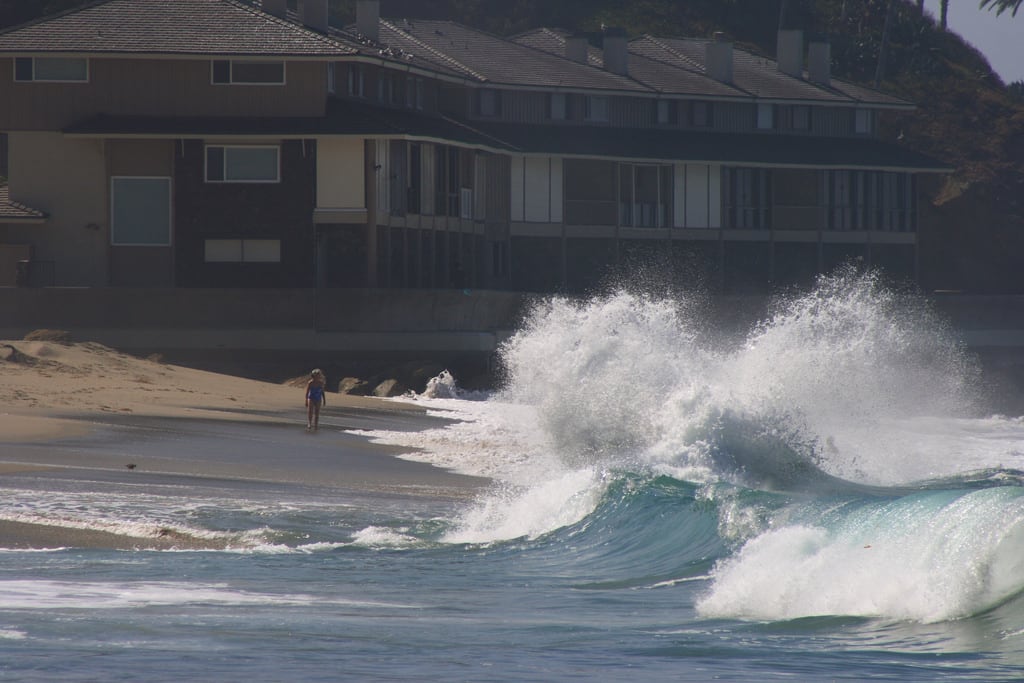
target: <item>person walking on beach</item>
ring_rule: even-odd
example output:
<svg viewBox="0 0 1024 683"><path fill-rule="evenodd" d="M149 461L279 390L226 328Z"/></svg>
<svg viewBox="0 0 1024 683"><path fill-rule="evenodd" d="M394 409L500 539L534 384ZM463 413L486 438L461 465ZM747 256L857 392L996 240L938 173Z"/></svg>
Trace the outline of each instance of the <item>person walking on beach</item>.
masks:
<svg viewBox="0 0 1024 683"><path fill-rule="evenodd" d="M314 369L306 386L305 401L307 409L307 431L317 431L320 411L321 407L325 404L325 395L326 381L323 372L319 369Z"/></svg>

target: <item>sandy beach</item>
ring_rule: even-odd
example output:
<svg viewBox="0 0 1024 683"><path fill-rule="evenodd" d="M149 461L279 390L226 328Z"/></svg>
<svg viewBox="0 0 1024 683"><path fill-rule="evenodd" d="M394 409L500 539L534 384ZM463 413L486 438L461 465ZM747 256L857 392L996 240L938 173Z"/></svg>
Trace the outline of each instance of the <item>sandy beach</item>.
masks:
<svg viewBox="0 0 1024 683"><path fill-rule="evenodd" d="M64 343L44 341L0 341L0 486L31 479L34 485L73 488L77 479L112 487L189 486L199 491L239 489L260 495L275 495L276 490L315 491L317 495L345 496L364 491L397 495L470 496L484 481L393 457L398 453L348 430L390 429L415 430L441 423L413 404L328 393L319 433L306 434L302 387L269 383L166 364L156 358L140 359L94 343ZM0 519L0 548L52 548L56 547L168 549L221 548L232 543L231 539L190 537L156 526L129 533L89 528L37 516L26 519Z"/></svg>

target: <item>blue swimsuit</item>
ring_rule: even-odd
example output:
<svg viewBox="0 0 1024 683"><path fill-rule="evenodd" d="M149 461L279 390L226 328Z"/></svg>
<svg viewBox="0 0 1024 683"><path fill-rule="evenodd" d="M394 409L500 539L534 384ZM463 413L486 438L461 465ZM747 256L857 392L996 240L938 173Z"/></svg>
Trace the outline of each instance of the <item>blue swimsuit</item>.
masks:
<svg viewBox="0 0 1024 683"><path fill-rule="evenodd" d="M314 385L309 387L308 394L308 398L309 400L317 403L322 402L323 396L323 387L321 386Z"/></svg>

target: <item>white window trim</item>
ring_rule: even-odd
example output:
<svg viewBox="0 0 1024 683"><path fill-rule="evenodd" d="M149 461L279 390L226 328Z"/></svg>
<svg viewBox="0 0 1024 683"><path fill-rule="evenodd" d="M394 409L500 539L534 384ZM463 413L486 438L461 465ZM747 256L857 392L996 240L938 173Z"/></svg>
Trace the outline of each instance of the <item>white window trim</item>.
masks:
<svg viewBox="0 0 1024 683"><path fill-rule="evenodd" d="M279 184L281 180L281 158L280 145L254 145L232 144L218 144L213 143L204 145L204 182L210 184ZM276 177L272 179L228 179L226 171L227 157L226 152L223 156L225 166L222 170L223 179L213 181L209 177L209 161L208 150L212 147L225 149L275 149L277 158L276 169Z"/></svg>
<svg viewBox="0 0 1024 683"><path fill-rule="evenodd" d="M287 85L287 62L283 60L254 59L246 60L224 59L216 59L210 61L210 84L216 86L262 86L279 87ZM277 64L280 63L282 68L282 80L279 82L268 82L258 81L254 82L246 81L236 81L234 78L234 66L235 62L242 63ZM218 82L214 80L214 64L217 62L228 62L229 67L229 78L227 82Z"/></svg>
<svg viewBox="0 0 1024 683"><path fill-rule="evenodd" d="M173 194L172 179L167 176L128 176L120 175L110 177L110 245L117 247L144 247L165 248L173 245L173 228L174 224L173 209ZM115 241L116 227L113 223L116 215L115 206L115 181L124 179L135 180L166 180L169 189L168 196L168 212L169 228L166 243L142 243L120 242Z"/></svg>
<svg viewBox="0 0 1024 683"><path fill-rule="evenodd" d="M86 84L90 82L91 76L91 64L89 58L63 57L45 57L41 58L33 57L17 57L12 60L12 77L15 83L57 83ZM36 78L36 59L59 59L76 60L80 59L85 62L86 70L86 74L84 79L65 80L61 79L40 79ZM31 60L32 68L32 78L26 80L17 78L17 63L18 59L27 59Z"/></svg>

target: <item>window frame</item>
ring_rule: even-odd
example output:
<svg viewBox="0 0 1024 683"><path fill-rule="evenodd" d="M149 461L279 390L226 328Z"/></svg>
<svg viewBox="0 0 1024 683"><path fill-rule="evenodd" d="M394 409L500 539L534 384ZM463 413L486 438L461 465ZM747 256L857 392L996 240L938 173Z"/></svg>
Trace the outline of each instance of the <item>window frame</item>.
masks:
<svg viewBox="0 0 1024 683"><path fill-rule="evenodd" d="M210 238L204 239L204 244L203 262L209 264L278 264L282 263L281 252L282 240L278 238L266 238L258 237L240 238L231 237L227 238ZM266 243L271 244L276 242L276 258L246 258L246 243ZM211 243L218 243L226 245L237 243L239 258L210 258L210 249Z"/></svg>
<svg viewBox="0 0 1024 683"><path fill-rule="evenodd" d="M281 146L277 144L236 144L208 143L204 146L204 182L208 184L279 184L281 180ZM272 179L228 179L228 153L228 149L275 149L276 163L276 177ZM223 150L222 161L221 178L210 179L210 148L219 148Z"/></svg>
<svg viewBox="0 0 1024 683"><path fill-rule="evenodd" d="M12 60L13 80L19 83L55 83L84 84L90 82L91 74L91 66L89 58L85 57L16 57ZM71 62L83 62L85 69L84 79L65 79L43 78L37 77L36 62L40 60ZM31 74L29 78L19 78L19 63L23 66L27 60Z"/></svg>
<svg viewBox="0 0 1024 683"><path fill-rule="evenodd" d="M758 130L774 130L776 126L776 118L775 105L768 103L757 103L755 115L755 128Z"/></svg>
<svg viewBox="0 0 1024 683"><path fill-rule="evenodd" d="M605 95L585 95L585 102L584 121L591 122L606 123L610 121L610 97ZM594 107L598 103L602 103L603 107Z"/></svg>
<svg viewBox="0 0 1024 683"><path fill-rule="evenodd" d="M147 176L113 175L110 179L110 192L109 196L110 206L110 245L114 247L141 247L164 248L173 246L173 189L172 178L168 176ZM167 234L166 241L156 242L137 242L117 241L117 215L116 186L118 180L155 180L164 181L167 188Z"/></svg>
<svg viewBox="0 0 1024 683"><path fill-rule="evenodd" d="M246 86L274 86L278 87L287 85L287 60L259 60L255 59L245 60L225 59L227 60L210 60L210 83L214 86L231 86L235 85ZM281 81L251 81L235 80L235 63L242 64L281 65ZM217 65L226 63L228 68L227 81L217 79Z"/></svg>

